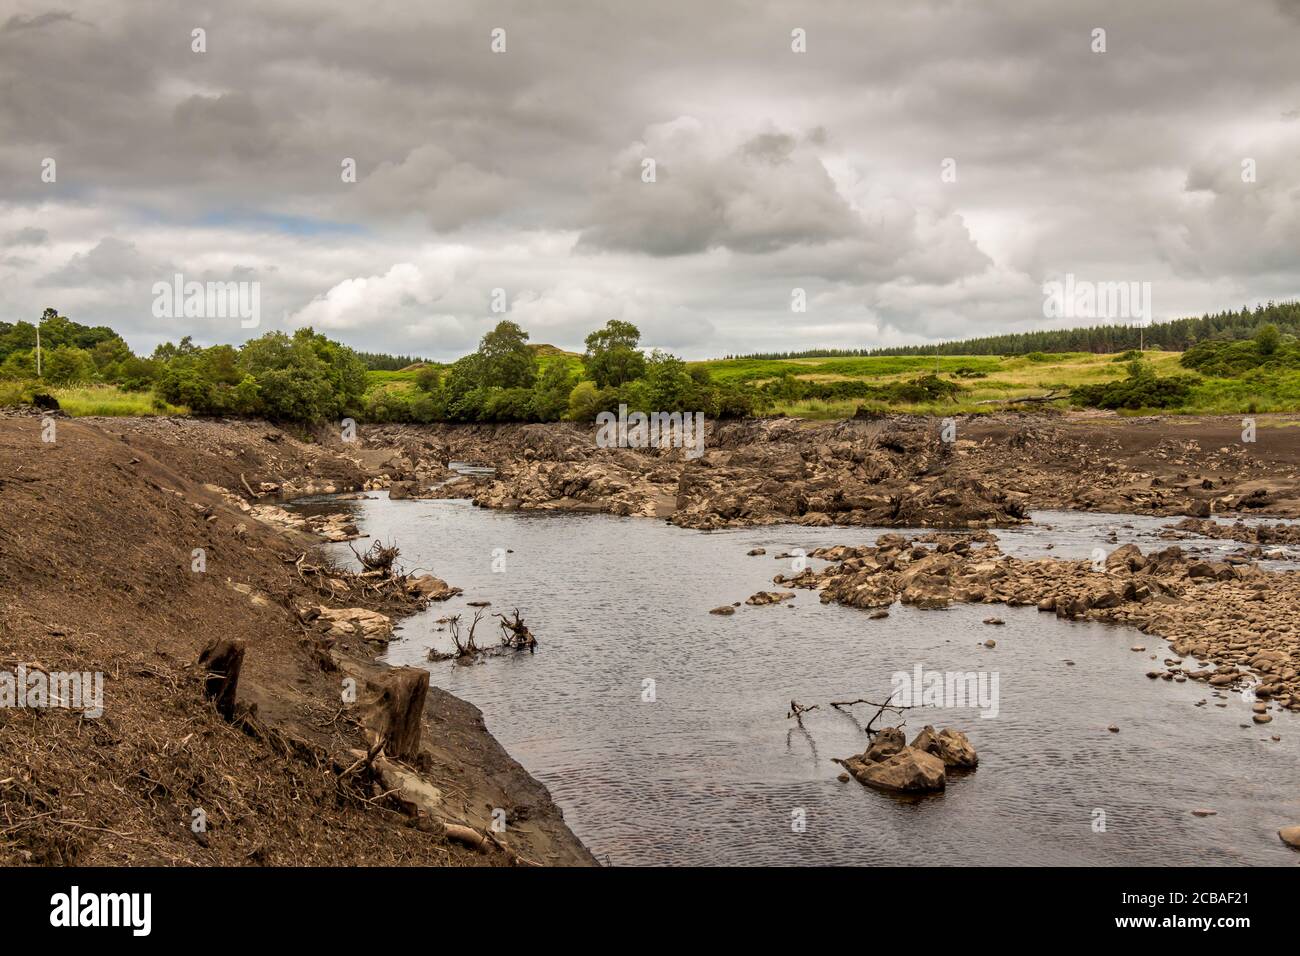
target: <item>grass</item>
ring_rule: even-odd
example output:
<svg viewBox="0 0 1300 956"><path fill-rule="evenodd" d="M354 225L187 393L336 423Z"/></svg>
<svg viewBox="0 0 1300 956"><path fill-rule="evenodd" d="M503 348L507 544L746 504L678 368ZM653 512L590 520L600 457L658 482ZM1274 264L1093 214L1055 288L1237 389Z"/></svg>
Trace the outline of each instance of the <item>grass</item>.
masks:
<svg viewBox="0 0 1300 956"><path fill-rule="evenodd" d="M693 362L689 366L707 368L716 381L759 385L787 373L804 380L819 382L864 380L878 386L907 381L929 373L957 383L963 390L951 400L887 405L855 398L779 402L772 411L794 417L820 420L851 418L861 404L880 411L929 415L989 414L1005 406L977 404L986 401L1031 396L1124 378L1128 367L1116 354L1054 353L1021 356L887 356L814 358L783 360L742 359ZM1245 414L1300 411L1300 370L1255 370L1230 378L1200 377L1186 406L1174 409L1125 411L1120 414ZM110 384L51 389L65 411L74 416L140 416L187 413L184 408L155 406L152 392L125 392ZM383 390L415 398L417 369L367 372L367 395ZM1144 356L1161 377L1189 373L1179 364L1180 352L1147 351ZM539 366L562 361L581 371L580 357L549 348L538 350ZM4 384L0 381L0 404L5 404Z"/></svg>
<svg viewBox="0 0 1300 956"><path fill-rule="evenodd" d="M73 417L100 416L114 417L189 414L186 408L163 404L161 408L155 406L153 392L126 392L113 385L91 385L51 389L51 393L59 402L61 409Z"/></svg>
<svg viewBox="0 0 1300 956"><path fill-rule="evenodd" d="M960 384L964 390L952 400L879 406L880 410L927 415L988 414L1002 407L977 403L1040 395L1055 390L1065 392L1077 386L1124 378L1128 367L1113 354L1075 353L1037 353L1023 356L900 356L838 357L777 360L751 359L717 360L690 364L707 368L715 380L743 382L758 385L786 374L811 382L830 382L860 379L878 385L907 381L929 373ZM1194 392L1194 403L1176 413L1245 412L1254 401L1257 411L1300 410L1300 383L1265 400L1261 395L1270 389L1244 386L1241 380L1208 380ZM850 398L780 402L772 411L799 418L832 419L851 417L861 403L874 408L879 404ZM1179 364L1180 352L1147 351L1145 357L1161 376L1187 373Z"/></svg>

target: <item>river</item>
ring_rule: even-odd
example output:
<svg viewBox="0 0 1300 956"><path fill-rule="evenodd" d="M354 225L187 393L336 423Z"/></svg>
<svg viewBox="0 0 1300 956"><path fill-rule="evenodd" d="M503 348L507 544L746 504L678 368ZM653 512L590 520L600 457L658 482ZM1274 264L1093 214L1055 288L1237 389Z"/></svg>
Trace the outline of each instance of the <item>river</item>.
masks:
<svg viewBox="0 0 1300 956"><path fill-rule="evenodd" d="M489 731L554 795L572 829L600 859L614 865L675 864L1295 864L1295 854L1277 839L1277 828L1300 821L1300 728L1289 712L1262 728L1251 723L1250 703L1197 682L1150 681L1144 674L1169 654L1164 641L1112 625L1063 621L1030 608L978 605L929 612L896 605L885 620L871 620L864 611L820 603L816 592L802 590L786 605L740 608L729 618L706 613L763 589L792 563L773 556L789 549L870 542L885 529L768 527L709 533L680 529L661 521L600 515L488 511L461 500L391 501L377 492L370 501L330 501L328 510L352 510L365 533L399 544L406 569L434 572L466 593L402 623L385 660L428 667L434 683L482 708ZM932 670L998 674L998 713L989 719L972 707L907 712L908 739L926 723L966 730L981 756L976 772L950 775L946 793L902 799L838 780L838 758L863 750L867 741L854 718L829 707L829 700L887 697L892 673ZM1033 526L997 532L1008 554L1083 557L1133 540L1146 550L1167 545L1154 532L1170 519L1040 512ZM453 612L472 619L467 601L491 601L490 612L519 609L540 643L536 653L488 658L474 665L426 661L428 649L452 646L438 619ZM785 716L791 699L821 706L797 724ZM485 617L478 636L495 640L495 618ZM1201 542L1207 550L1235 549L1233 542ZM335 556L353 562L347 545L332 545ZM992 614L1006 621L1000 628L981 623Z"/></svg>

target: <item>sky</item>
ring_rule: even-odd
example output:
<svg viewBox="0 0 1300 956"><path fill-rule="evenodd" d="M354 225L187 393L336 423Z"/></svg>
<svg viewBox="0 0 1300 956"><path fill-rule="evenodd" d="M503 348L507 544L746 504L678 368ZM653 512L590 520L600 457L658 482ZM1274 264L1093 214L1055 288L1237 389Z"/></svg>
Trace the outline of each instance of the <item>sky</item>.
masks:
<svg viewBox="0 0 1300 956"><path fill-rule="evenodd" d="M115 327L138 353L187 334L208 345L309 325L356 348L448 360L465 353L501 318L517 321L537 341L581 351L584 335L615 317L637 324L644 344L692 358L825 347L870 348L1093 323L1044 314L1046 282L1148 283L1154 321L1300 296L1300 0L1061 2L918 0L566 2L239 0L177 4L174 0L0 0L0 321L35 320L47 306L82 323ZM187 316L157 300L178 273L185 282L257 284L258 326L212 307Z"/></svg>

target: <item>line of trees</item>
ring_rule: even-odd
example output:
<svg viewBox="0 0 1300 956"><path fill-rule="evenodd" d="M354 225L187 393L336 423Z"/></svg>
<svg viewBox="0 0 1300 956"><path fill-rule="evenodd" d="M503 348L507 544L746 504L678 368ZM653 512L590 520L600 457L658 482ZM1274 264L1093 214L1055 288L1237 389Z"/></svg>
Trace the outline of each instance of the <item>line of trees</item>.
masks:
<svg viewBox="0 0 1300 956"><path fill-rule="evenodd" d="M528 344L529 334L515 323L505 319L483 337L477 350L445 368L426 366L416 374L416 395L396 389L376 389L366 402L365 417L375 421L526 422L593 420L600 411L615 411L620 404L642 411L701 411L713 418L747 417L765 409L768 401L757 389L743 384L714 382L706 368L689 368L682 359L656 349L648 355L639 347L640 332L634 324L614 319L585 338L586 351L579 360L561 354L540 358Z"/></svg>
<svg viewBox="0 0 1300 956"><path fill-rule="evenodd" d="M241 344L200 347L189 337L159 345L148 358L137 357L111 328L82 326L49 308L40 323L42 367L38 376L35 357L36 327L33 323L0 323L0 378L28 387L7 390L16 395L30 395L41 388L102 383L133 391L153 391L156 407L182 406L195 415L266 417L276 421L315 422L349 416L378 421L520 422L594 419L599 411L616 410L621 403L640 411L701 411L712 417L743 417L764 410L769 400L751 385L713 382L707 369L689 368L681 358L656 350L647 355L639 346L640 333L634 324L615 320L588 335L582 358L563 353L541 355L528 345L529 334L512 321L502 321L483 337L476 351L445 367L424 363L410 382L382 383L368 390L368 370L401 370L419 362L408 357L357 352L310 329L266 334Z"/></svg>
<svg viewBox="0 0 1300 956"><path fill-rule="evenodd" d="M893 355L1022 355L1034 352L1054 353L1069 352L1114 353L1144 347L1183 352L1203 342L1227 342L1251 339L1267 324L1274 324L1282 334L1300 335L1300 302L1288 301L1211 314L1151 325L1144 329L1131 325L1103 325L1084 328L1054 329L983 337L933 344L863 349L815 349L803 351L757 353L726 358L775 359Z"/></svg>

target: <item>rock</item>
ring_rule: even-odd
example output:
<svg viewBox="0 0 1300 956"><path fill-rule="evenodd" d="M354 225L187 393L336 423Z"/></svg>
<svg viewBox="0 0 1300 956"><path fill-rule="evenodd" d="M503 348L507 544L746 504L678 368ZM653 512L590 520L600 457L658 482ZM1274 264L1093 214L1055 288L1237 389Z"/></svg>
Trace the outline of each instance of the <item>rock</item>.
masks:
<svg viewBox="0 0 1300 956"><path fill-rule="evenodd" d="M1003 619L996 617L988 617L982 622L986 625L1003 625L1006 623Z"/></svg>
<svg viewBox="0 0 1300 956"><path fill-rule="evenodd" d="M889 617L889 613L887 610L879 609L874 611L869 615L869 619L876 620L883 619Z"/></svg>
<svg viewBox="0 0 1300 956"><path fill-rule="evenodd" d="M1113 733L1118 733L1121 729L1116 725L1110 725L1107 729Z"/></svg>
<svg viewBox="0 0 1300 956"><path fill-rule="evenodd" d="M761 556L766 554L766 549L759 547L761 548L754 548L747 552L747 556Z"/></svg>
<svg viewBox="0 0 1300 956"><path fill-rule="evenodd" d="M449 586L446 582L430 574L426 574L408 579L406 586L409 593L431 601L442 601L463 593L461 588Z"/></svg>
<svg viewBox="0 0 1300 956"><path fill-rule="evenodd" d="M984 647L991 649L996 647L996 641L992 639L988 639L983 642Z"/></svg>
<svg viewBox="0 0 1300 956"><path fill-rule="evenodd" d="M921 793L943 791L946 786L946 773L943 761L933 755L907 747L880 763L867 763L855 758L846 761L849 771L864 785L891 792L904 793Z"/></svg>
<svg viewBox="0 0 1300 956"><path fill-rule="evenodd" d="M1217 815L1217 811L1209 809L1194 809L1190 812L1194 816L1201 817L1205 817Z"/></svg>
<svg viewBox="0 0 1300 956"><path fill-rule="evenodd" d="M714 608L709 611L710 614L725 616L733 615L735 612L735 608L730 605L724 605Z"/></svg>
<svg viewBox="0 0 1300 956"><path fill-rule="evenodd" d="M333 609L322 605L317 608L320 618L330 623L329 635L335 637L359 637L366 640L386 642L390 639L393 627L391 619L384 615L364 608L353 608Z"/></svg>
<svg viewBox="0 0 1300 956"><path fill-rule="evenodd" d="M851 778L850 774L846 772L838 775L837 778L838 781L844 783L848 782Z"/></svg>
<svg viewBox="0 0 1300 956"><path fill-rule="evenodd" d="M901 728L885 728L880 731L867 749L861 756L862 761L870 763L880 762L902 751L907 744Z"/></svg>
<svg viewBox="0 0 1300 956"><path fill-rule="evenodd" d="M1257 713L1253 715L1253 721L1257 724L1265 724L1271 722L1272 718L1268 713Z"/></svg>
<svg viewBox="0 0 1300 956"><path fill-rule="evenodd" d="M389 486L389 496L390 500L400 500L412 498L416 491L416 483L413 481L393 481Z"/></svg>
<svg viewBox="0 0 1300 956"><path fill-rule="evenodd" d="M796 596L793 592L780 592L760 591L748 598L745 603L755 606L759 606L773 604L792 599Z"/></svg>
<svg viewBox="0 0 1300 956"><path fill-rule="evenodd" d="M1289 846L1300 849L1300 825L1294 825L1281 828L1278 832L1280 839Z"/></svg>
<svg viewBox="0 0 1300 956"><path fill-rule="evenodd" d="M940 757L946 767L969 769L978 766L978 754L965 733L947 728L937 734L933 726L926 725L913 741L910 747Z"/></svg>

